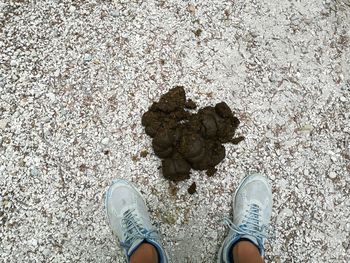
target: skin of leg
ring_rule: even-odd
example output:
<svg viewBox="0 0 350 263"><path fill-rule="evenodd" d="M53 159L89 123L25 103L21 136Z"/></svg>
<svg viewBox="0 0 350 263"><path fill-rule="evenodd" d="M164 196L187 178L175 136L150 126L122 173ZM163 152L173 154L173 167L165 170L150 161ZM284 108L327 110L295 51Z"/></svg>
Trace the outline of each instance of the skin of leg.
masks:
<svg viewBox="0 0 350 263"><path fill-rule="evenodd" d="M158 254L156 248L152 245L147 243L143 243L133 252L130 258L130 263L158 263Z"/></svg>
<svg viewBox="0 0 350 263"><path fill-rule="evenodd" d="M248 241L241 241L234 245L234 246L232 250L233 260L234 263L264 263L264 261L261 256L258 249L255 245Z"/></svg>

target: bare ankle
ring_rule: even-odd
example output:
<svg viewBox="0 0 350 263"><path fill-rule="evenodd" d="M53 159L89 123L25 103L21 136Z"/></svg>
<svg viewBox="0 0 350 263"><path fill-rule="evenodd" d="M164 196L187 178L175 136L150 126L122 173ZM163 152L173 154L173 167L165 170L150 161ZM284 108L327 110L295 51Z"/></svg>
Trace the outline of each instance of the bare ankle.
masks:
<svg viewBox="0 0 350 263"><path fill-rule="evenodd" d="M143 243L133 252L130 258L130 263L158 263L158 254L156 248L152 245L148 243Z"/></svg>
<svg viewBox="0 0 350 263"><path fill-rule="evenodd" d="M262 263L264 262L261 256L257 247L252 243L248 241L239 241L239 242L235 244L232 250L233 260L234 263Z"/></svg>

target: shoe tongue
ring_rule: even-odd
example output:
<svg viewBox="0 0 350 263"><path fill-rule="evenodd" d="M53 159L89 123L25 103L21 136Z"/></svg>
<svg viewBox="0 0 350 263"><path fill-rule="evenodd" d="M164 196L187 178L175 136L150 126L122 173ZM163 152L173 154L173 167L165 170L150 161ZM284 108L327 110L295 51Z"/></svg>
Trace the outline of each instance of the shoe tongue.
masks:
<svg viewBox="0 0 350 263"><path fill-rule="evenodd" d="M130 257L135 250L144 242L144 239L136 239L131 245L128 251L127 252L128 257Z"/></svg>

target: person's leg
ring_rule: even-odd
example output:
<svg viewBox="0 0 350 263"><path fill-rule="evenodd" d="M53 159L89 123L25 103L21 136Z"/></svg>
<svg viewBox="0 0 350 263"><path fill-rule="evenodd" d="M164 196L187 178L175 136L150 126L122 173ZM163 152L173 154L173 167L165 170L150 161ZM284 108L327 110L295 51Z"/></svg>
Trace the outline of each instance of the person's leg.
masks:
<svg viewBox="0 0 350 263"><path fill-rule="evenodd" d="M167 263L168 261L166 254L161 245L159 236L151 224L147 207L142 196L134 186L125 180L115 180L106 193L105 205L110 226L113 232L118 238L122 247L124 248L128 262L137 263Z"/></svg>
<svg viewBox="0 0 350 263"><path fill-rule="evenodd" d="M158 256L157 251L155 247L147 243L143 243L134 251L130 258L130 263L158 263Z"/></svg>
<svg viewBox="0 0 350 263"><path fill-rule="evenodd" d="M262 263L264 262L260 254L258 249L255 245L248 241L240 241L234 245L232 253L232 262L237 263Z"/></svg>
<svg viewBox="0 0 350 263"><path fill-rule="evenodd" d="M263 262L264 250L264 242L267 237L266 229L268 228L272 211L272 195L271 188L267 180L264 176L257 174L256 174L245 177L236 191L233 201L233 221L227 219L226 222L230 228L230 232L224 241L222 247L220 248L218 260L219 263L247 263L254 262L259 263Z"/></svg>

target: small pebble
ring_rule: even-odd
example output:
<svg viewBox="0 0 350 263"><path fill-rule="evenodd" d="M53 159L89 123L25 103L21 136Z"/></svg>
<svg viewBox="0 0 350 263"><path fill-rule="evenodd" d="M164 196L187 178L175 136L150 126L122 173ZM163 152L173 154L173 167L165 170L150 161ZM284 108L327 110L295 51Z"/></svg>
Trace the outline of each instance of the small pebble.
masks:
<svg viewBox="0 0 350 263"><path fill-rule="evenodd" d="M340 96L340 101L342 102L346 102L346 98L342 96L341 98Z"/></svg>
<svg viewBox="0 0 350 263"><path fill-rule="evenodd" d="M304 131L308 132L313 130L313 126L309 124L305 124L305 125L301 127L301 131Z"/></svg>
<svg viewBox="0 0 350 263"><path fill-rule="evenodd" d="M46 95L51 101L55 101L55 94L51 92L47 93Z"/></svg>
<svg viewBox="0 0 350 263"><path fill-rule="evenodd" d="M50 254L50 250L46 248L47 249L44 249L42 253L44 256L48 256Z"/></svg>
<svg viewBox="0 0 350 263"><path fill-rule="evenodd" d="M107 145L109 142L109 138L105 137L107 138L102 139L101 143L102 141L102 144Z"/></svg>
<svg viewBox="0 0 350 263"><path fill-rule="evenodd" d="M30 242L31 245L35 247L37 247L38 243L36 239L31 239Z"/></svg>
<svg viewBox="0 0 350 263"><path fill-rule="evenodd" d="M264 77L262 80L263 83L267 83L269 81L268 77Z"/></svg>
<svg viewBox="0 0 350 263"><path fill-rule="evenodd" d="M188 7L188 11L193 14L195 13L196 9L195 5L191 4L189 4Z"/></svg>
<svg viewBox="0 0 350 263"><path fill-rule="evenodd" d="M76 10L75 6L70 6L69 11L72 13L76 11Z"/></svg>
<svg viewBox="0 0 350 263"><path fill-rule="evenodd" d="M84 59L85 62L88 62L92 60L92 56L89 54L85 54Z"/></svg>
<svg viewBox="0 0 350 263"><path fill-rule="evenodd" d="M335 179L337 175L336 172L332 171L329 173L329 178L334 179Z"/></svg>
<svg viewBox="0 0 350 263"><path fill-rule="evenodd" d="M30 171L31 176L35 177L39 175L40 175L40 171L36 168L32 168Z"/></svg>
<svg viewBox="0 0 350 263"><path fill-rule="evenodd" d="M9 121L6 119L0 119L0 129L5 129Z"/></svg>
<svg viewBox="0 0 350 263"><path fill-rule="evenodd" d="M115 10L113 10L110 12L111 16L116 17L120 16L119 15L119 12Z"/></svg>

